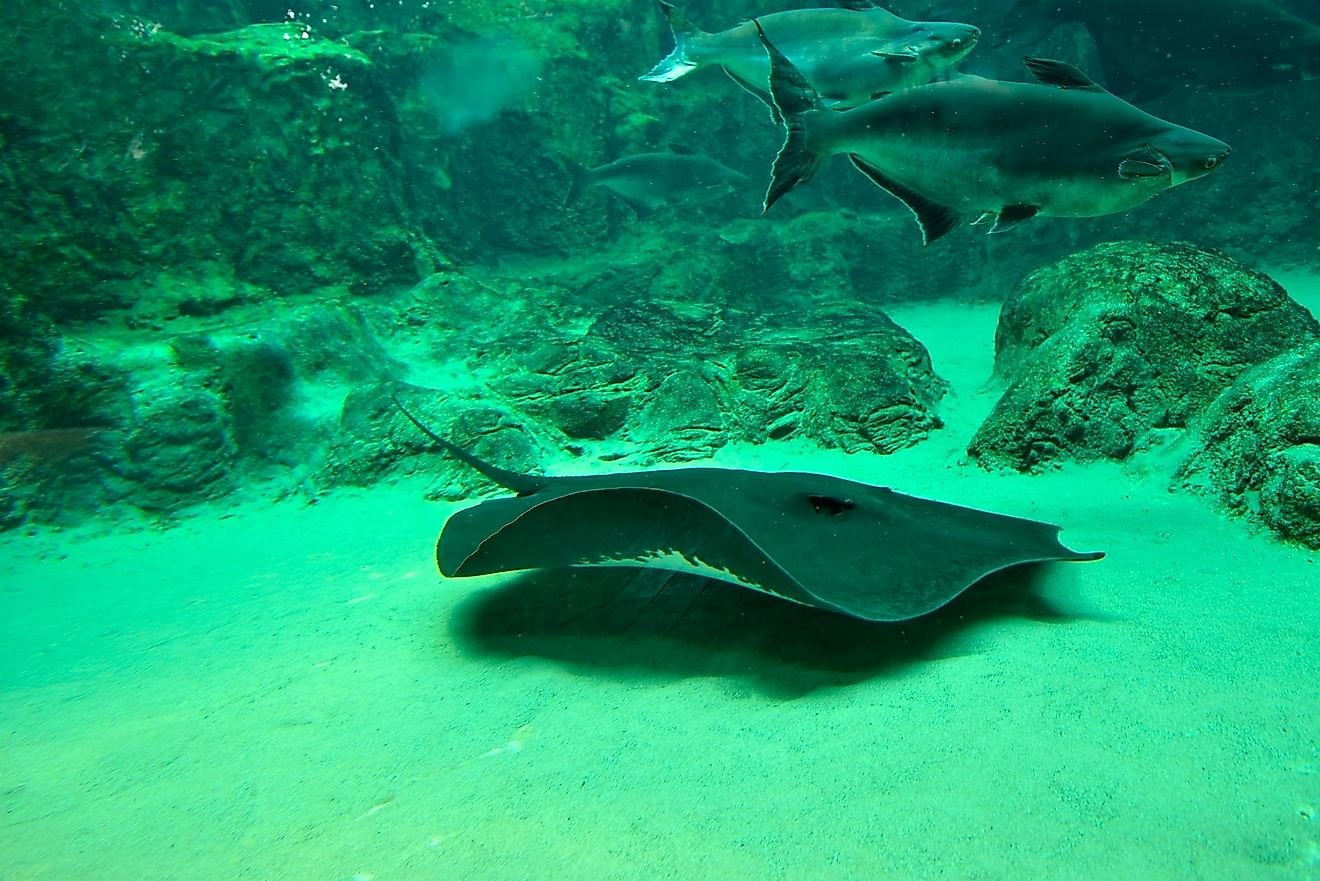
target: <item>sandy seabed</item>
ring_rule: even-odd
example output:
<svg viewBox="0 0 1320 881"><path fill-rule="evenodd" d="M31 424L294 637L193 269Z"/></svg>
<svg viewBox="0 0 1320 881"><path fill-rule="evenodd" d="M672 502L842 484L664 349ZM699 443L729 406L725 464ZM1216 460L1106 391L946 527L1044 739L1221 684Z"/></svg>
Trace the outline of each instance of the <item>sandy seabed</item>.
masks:
<svg viewBox="0 0 1320 881"><path fill-rule="evenodd" d="M947 430L894 457L846 456L788 444L724 452L716 464L828 472L935 498L1059 523L1071 548L1106 550L1105 561L1029 568L978 586L936 615L899 625L867 625L699 579L611 570L441 582L432 563L433 540L450 508L424 501L425 479L329 496L313 507L299 500L205 511L168 531L75 530L4 537L0 546L0 877L8 880L507 879L1320 879L1320 554L1281 544L1196 497L1168 492L1167 460L1066 468L1035 476L986 472L961 460L966 441L996 396L987 389L996 307L949 302L894 310L893 317L926 343L953 390L944 407ZM1296 294L1313 276L1284 277Z"/></svg>

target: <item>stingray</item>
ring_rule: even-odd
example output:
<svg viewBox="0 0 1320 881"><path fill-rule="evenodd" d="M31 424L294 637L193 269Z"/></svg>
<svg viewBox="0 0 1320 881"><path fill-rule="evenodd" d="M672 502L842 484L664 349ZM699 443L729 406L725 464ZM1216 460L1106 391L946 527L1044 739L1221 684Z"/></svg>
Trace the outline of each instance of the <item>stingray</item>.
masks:
<svg viewBox="0 0 1320 881"><path fill-rule="evenodd" d="M899 621L918 617L942 607L987 575L1015 565L1055 561L1092 561L1105 555L1073 551L1059 543L1059 526L902 494L892 489L816 473L759 471L716 467L688 467L578 476L539 476L509 471L484 461L436 434L400 405L403 414L443 449L516 495L485 500L452 515L444 525L435 550L440 573L449 578L525 570L588 566L645 567L700 574L805 605L871 621Z"/></svg>

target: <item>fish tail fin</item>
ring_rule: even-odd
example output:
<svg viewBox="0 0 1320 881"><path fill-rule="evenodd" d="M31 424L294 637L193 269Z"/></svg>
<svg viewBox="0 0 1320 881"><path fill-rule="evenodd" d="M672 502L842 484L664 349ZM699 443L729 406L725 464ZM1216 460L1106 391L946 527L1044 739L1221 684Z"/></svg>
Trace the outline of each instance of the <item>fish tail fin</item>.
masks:
<svg viewBox="0 0 1320 881"><path fill-rule="evenodd" d="M666 0L657 0L659 7L669 23L675 44L673 51L658 63L646 74L638 80L657 82L669 82L679 78L695 69L699 65L688 56L693 39L706 34L694 26L683 13Z"/></svg>
<svg viewBox="0 0 1320 881"><path fill-rule="evenodd" d="M564 208L570 207L579 200L583 193L590 185L590 170L563 154L559 154L558 158L570 177L569 187L564 200Z"/></svg>
<svg viewBox="0 0 1320 881"><path fill-rule="evenodd" d="M753 22L770 59L770 91L773 104L785 126L786 132L785 140L773 165L772 180L765 197L763 211L767 211L780 198L801 183L809 181L825 158L812 148L808 135L809 116L825 108L817 92L792 63L767 37L759 21L754 18Z"/></svg>

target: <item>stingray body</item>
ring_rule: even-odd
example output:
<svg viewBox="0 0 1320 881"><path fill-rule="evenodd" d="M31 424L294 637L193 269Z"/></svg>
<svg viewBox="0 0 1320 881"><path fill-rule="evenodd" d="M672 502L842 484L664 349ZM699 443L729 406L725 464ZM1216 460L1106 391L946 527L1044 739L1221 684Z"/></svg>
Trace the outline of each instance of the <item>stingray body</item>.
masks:
<svg viewBox="0 0 1320 881"><path fill-rule="evenodd" d="M449 517L437 544L437 563L444 576L461 577L530 569L587 566L646 567L701 574L809 606L872 621L902 621L934 611L989 574L1014 565L1037 562L1096 560L1104 554L1073 552L1058 541L1058 526L905 495L886 488L819 474L697 467L584 476L538 477L498 469L437 436L404 410L404 414L445 449L519 495L482 501Z"/></svg>

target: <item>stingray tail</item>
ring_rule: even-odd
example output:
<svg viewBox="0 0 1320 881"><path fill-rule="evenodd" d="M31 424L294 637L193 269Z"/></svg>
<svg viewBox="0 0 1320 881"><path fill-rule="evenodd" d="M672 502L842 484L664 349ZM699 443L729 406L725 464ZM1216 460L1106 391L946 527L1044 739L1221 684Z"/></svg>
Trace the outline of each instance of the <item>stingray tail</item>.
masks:
<svg viewBox="0 0 1320 881"><path fill-rule="evenodd" d="M658 63L646 74L639 77L641 81L668 82L678 79L700 66L689 56L694 40L706 34L691 24L683 13L665 0L658 0L658 5L668 21L675 44L673 51Z"/></svg>
<svg viewBox="0 0 1320 881"><path fill-rule="evenodd" d="M537 492L547 485L548 479L500 468L477 457L439 435L421 421L405 407L396 395L391 395L391 399L401 413L430 439L450 454L494 482L523 496Z"/></svg>
<svg viewBox="0 0 1320 881"><path fill-rule="evenodd" d="M785 141L777 156L772 169L772 179L765 197L763 211L767 211L777 200L800 184L809 181L826 157L812 147L808 129L811 117L825 108L818 93L793 64L767 37L759 20L753 18L754 23L761 41L769 56L771 71L769 81L773 105L786 128Z"/></svg>

